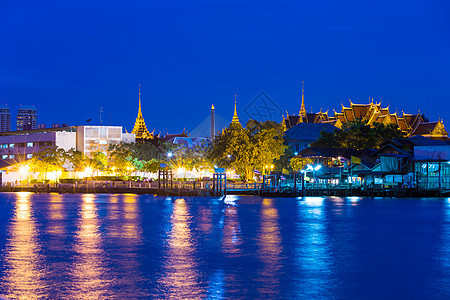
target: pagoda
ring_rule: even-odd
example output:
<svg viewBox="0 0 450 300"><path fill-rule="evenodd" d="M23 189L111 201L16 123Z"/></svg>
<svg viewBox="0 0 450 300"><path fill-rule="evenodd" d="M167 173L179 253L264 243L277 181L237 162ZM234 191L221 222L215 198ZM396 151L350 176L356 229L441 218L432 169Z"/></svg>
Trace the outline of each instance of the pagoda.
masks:
<svg viewBox="0 0 450 300"><path fill-rule="evenodd" d="M136 137L136 139L152 139L153 135L148 131L142 114L141 107L141 102L140 83L139 85L139 106L138 113L132 133L134 133Z"/></svg>
<svg viewBox="0 0 450 300"><path fill-rule="evenodd" d="M235 101L234 110L234 114L232 119L232 123L239 123L240 125L239 119L237 114L236 101L236 94L235 96Z"/></svg>

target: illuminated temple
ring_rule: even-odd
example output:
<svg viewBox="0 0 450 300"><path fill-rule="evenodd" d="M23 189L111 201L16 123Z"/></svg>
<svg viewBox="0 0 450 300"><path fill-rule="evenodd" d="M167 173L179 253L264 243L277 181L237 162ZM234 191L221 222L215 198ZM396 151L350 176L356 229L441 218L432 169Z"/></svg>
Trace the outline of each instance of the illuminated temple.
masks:
<svg viewBox="0 0 450 300"><path fill-rule="evenodd" d="M135 123L134 127L131 133L135 134L136 139L151 139L153 138L153 134L152 134L148 131L142 114L141 107L141 101L140 84L139 87L139 103L138 114Z"/></svg>
<svg viewBox="0 0 450 300"><path fill-rule="evenodd" d="M331 116L326 112L308 113L305 108L304 101L304 90L302 87L302 101L301 108L298 115L289 115L283 117L284 125L287 130L301 123L326 123L331 124L338 128L342 128L343 124L357 120L361 120L370 125L375 123L394 124L408 137L417 136L422 136L436 139L443 138L447 138L448 133L445 129L442 121L429 122L424 115L419 112L416 114L409 114L402 112L401 116L396 113L391 113L388 107L382 107L381 103L374 103L373 100L367 104L356 104L351 102L349 107L342 106L341 112L336 112Z"/></svg>

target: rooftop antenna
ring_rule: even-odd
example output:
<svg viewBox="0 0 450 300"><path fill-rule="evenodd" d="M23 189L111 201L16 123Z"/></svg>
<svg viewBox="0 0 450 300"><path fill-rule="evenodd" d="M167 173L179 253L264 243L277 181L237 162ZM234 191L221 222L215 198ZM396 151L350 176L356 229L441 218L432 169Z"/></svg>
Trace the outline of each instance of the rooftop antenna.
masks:
<svg viewBox="0 0 450 300"><path fill-rule="evenodd" d="M102 119L103 107L100 107L100 116L99 114L100 118L100 125L102 125Z"/></svg>

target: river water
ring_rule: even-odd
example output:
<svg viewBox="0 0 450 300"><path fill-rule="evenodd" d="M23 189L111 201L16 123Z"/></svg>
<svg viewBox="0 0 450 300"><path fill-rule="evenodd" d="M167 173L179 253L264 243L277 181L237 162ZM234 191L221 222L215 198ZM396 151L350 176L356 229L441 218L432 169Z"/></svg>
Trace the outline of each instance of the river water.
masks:
<svg viewBox="0 0 450 300"><path fill-rule="evenodd" d="M322 198L317 197L264 199L256 197L241 197L229 196L222 201L216 198L175 198L146 195L63 194L2 193L0 197L0 296L10 299L42 298L59 299L132 299L139 298L262 299L450 299L450 199L394 199Z"/></svg>

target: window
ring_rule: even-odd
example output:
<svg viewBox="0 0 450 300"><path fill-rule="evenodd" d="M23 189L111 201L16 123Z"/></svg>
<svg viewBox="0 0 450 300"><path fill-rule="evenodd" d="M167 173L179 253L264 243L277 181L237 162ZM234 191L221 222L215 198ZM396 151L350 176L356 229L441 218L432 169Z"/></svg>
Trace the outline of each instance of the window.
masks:
<svg viewBox="0 0 450 300"><path fill-rule="evenodd" d="M9 148L14 148L15 146L14 142L13 144L12 142L10 145L9 143Z"/></svg>
<svg viewBox="0 0 450 300"><path fill-rule="evenodd" d="M26 157L27 159L31 159L33 155L34 154L27 154Z"/></svg>
<svg viewBox="0 0 450 300"><path fill-rule="evenodd" d="M2 143L1 148L8 148L8 144L3 144Z"/></svg>
<svg viewBox="0 0 450 300"><path fill-rule="evenodd" d="M108 138L121 138L121 128L109 128L108 131Z"/></svg>
<svg viewBox="0 0 450 300"><path fill-rule="evenodd" d="M100 127L99 130L100 138L107 138L107 127Z"/></svg>
<svg viewBox="0 0 450 300"><path fill-rule="evenodd" d="M9 159L14 159L15 157L15 155L9 155Z"/></svg>
<svg viewBox="0 0 450 300"><path fill-rule="evenodd" d="M86 137L89 138L97 138L99 134L99 133L98 129L94 128L86 128Z"/></svg>
<svg viewBox="0 0 450 300"><path fill-rule="evenodd" d="M8 155L2 155L2 159L7 159L8 157Z"/></svg>
<svg viewBox="0 0 450 300"><path fill-rule="evenodd" d="M27 145L27 147L33 147L33 142L28 142Z"/></svg>
<svg viewBox="0 0 450 300"><path fill-rule="evenodd" d="M107 141L105 140L100 140L99 143L101 145L106 145L107 143Z"/></svg>

